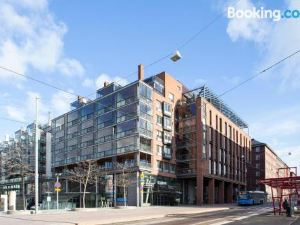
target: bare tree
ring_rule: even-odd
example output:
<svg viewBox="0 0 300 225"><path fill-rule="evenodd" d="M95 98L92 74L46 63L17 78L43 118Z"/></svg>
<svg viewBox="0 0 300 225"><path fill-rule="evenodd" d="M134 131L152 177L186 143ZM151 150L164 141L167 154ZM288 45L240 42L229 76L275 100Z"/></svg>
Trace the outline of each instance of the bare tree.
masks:
<svg viewBox="0 0 300 225"><path fill-rule="evenodd" d="M115 178L116 186L121 187L123 188L123 192L124 206L127 206L126 200L127 198L127 191L126 191L130 185L136 182L136 181L137 180L133 179L133 175L132 173L134 170L130 164L122 163L115 162L115 169L121 171L121 173L116 174L116 180Z"/></svg>
<svg viewBox="0 0 300 225"><path fill-rule="evenodd" d="M84 185L83 194L83 208L85 208L85 199L86 195L87 185L95 183L97 175L99 171L99 169L95 161L89 160L87 161L81 162L77 164L74 168L65 170L64 173L64 177L69 180L79 183L80 185L82 184Z"/></svg>
<svg viewBox="0 0 300 225"><path fill-rule="evenodd" d="M4 166L7 176L8 179L17 177L21 178L22 188L23 209L26 210L26 206L25 187L25 178L34 174L34 172L28 160L28 158L27 149L23 147L20 143L16 143L12 145L10 145L8 150L3 160Z"/></svg>

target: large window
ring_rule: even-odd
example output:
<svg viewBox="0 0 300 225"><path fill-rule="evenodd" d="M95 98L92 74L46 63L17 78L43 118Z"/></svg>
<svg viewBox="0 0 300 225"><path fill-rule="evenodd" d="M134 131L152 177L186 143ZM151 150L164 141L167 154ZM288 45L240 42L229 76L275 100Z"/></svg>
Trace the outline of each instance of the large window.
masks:
<svg viewBox="0 0 300 225"><path fill-rule="evenodd" d="M166 159L171 159L172 157L172 155L171 146L167 145L164 145L163 150L163 158Z"/></svg>
<svg viewBox="0 0 300 225"><path fill-rule="evenodd" d="M99 131L98 132L96 142L98 143L102 143L110 141L113 139L113 127L108 127L103 129Z"/></svg>
<svg viewBox="0 0 300 225"><path fill-rule="evenodd" d="M62 118L59 118L55 120L54 121L52 125L52 129L53 127L55 131L61 130L65 127L64 126L65 121L64 123L64 117L60 117Z"/></svg>
<svg viewBox="0 0 300 225"><path fill-rule="evenodd" d="M167 117L164 117L164 121L163 125L164 129L166 129L171 130L172 128L172 126L171 119Z"/></svg>
<svg viewBox="0 0 300 225"><path fill-rule="evenodd" d="M166 102L164 102L163 106L164 114L170 116L171 116L172 112L172 108L171 104L170 104Z"/></svg>
<svg viewBox="0 0 300 225"><path fill-rule="evenodd" d="M140 83L139 92L141 97L148 100L152 101L152 89L144 84L142 83Z"/></svg>
<svg viewBox="0 0 300 225"><path fill-rule="evenodd" d="M161 102L157 100L156 103L156 111L158 112L162 112L162 102Z"/></svg>
<svg viewBox="0 0 300 225"><path fill-rule="evenodd" d="M137 120L130 120L130 121L122 123L117 125L117 138L120 138L126 136L132 135L132 134L137 132Z"/></svg>
<svg viewBox="0 0 300 225"><path fill-rule="evenodd" d="M102 115L97 118L98 129L100 129L115 124L115 112L113 111L114 112L110 112Z"/></svg>
<svg viewBox="0 0 300 225"><path fill-rule="evenodd" d="M117 153L122 153L131 152L137 150L138 143L138 139L139 140L137 136L133 136L131 137L125 138L117 141Z"/></svg>
<svg viewBox="0 0 300 225"><path fill-rule="evenodd" d="M97 114L100 115L106 112L113 110L115 107L115 95L113 94L103 98L96 102L96 106Z"/></svg>
<svg viewBox="0 0 300 225"><path fill-rule="evenodd" d="M94 104L90 104L88 105L87 105L83 107L82 106L81 113L81 117L82 117L81 119L82 121L87 120L93 117L94 109Z"/></svg>
<svg viewBox="0 0 300 225"><path fill-rule="evenodd" d="M128 105L119 109L117 112L117 123L119 123L133 118L137 116L137 104L131 104L129 105Z"/></svg>
<svg viewBox="0 0 300 225"><path fill-rule="evenodd" d="M164 131L164 144L170 144L172 141L172 136L170 132L168 132Z"/></svg>
<svg viewBox="0 0 300 225"><path fill-rule="evenodd" d="M153 127L151 122L143 119L140 119L140 132L145 135L151 137L152 137L152 131Z"/></svg>
<svg viewBox="0 0 300 225"><path fill-rule="evenodd" d="M152 120L152 110L151 106L146 104L142 102L140 102L140 116L148 120Z"/></svg>
<svg viewBox="0 0 300 225"><path fill-rule="evenodd" d="M156 124L160 126L162 126L163 122L163 117L158 115L156 117Z"/></svg>
<svg viewBox="0 0 300 225"><path fill-rule="evenodd" d="M68 114L68 119L67 117L68 122L70 122L78 118L78 111L74 111Z"/></svg>
<svg viewBox="0 0 300 225"><path fill-rule="evenodd" d="M132 85L134 86L130 86L123 89L118 92L117 93L117 107L119 107L130 103L133 102L137 99L137 85Z"/></svg>

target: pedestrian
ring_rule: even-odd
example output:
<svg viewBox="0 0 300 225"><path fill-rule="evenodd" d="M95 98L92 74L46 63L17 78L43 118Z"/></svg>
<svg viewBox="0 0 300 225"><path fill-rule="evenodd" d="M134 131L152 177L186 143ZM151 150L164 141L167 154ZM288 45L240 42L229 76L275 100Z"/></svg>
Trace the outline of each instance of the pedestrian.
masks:
<svg viewBox="0 0 300 225"><path fill-rule="evenodd" d="M289 216L291 216L291 209L287 199L285 199L283 203L283 207L286 211L286 215Z"/></svg>

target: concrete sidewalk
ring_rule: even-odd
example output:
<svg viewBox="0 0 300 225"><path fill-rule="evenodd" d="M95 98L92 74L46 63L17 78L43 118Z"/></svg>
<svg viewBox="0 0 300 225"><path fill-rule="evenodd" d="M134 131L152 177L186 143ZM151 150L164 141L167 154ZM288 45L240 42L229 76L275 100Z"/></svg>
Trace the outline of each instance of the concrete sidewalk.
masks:
<svg viewBox="0 0 300 225"><path fill-rule="evenodd" d="M133 207L120 209L108 208L88 209L81 211L68 212L64 211L58 212L53 211L45 213L46 212L35 215L23 215L19 214L9 215L4 215L0 216L0 224L11 225L36 225L40 224L53 225L65 225L69 224L86 225L113 224L111 223L126 222L140 220L154 219L166 217L167 215L182 214L189 214L210 212L214 211L227 210L230 208L235 207L234 205L216 205L218 206L213 206L193 207L189 206L165 207L161 206L141 207Z"/></svg>

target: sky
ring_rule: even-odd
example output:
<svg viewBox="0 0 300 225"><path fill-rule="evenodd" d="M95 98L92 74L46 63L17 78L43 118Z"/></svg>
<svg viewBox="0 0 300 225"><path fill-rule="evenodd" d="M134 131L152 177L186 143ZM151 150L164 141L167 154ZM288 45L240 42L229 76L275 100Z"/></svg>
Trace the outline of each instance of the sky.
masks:
<svg viewBox="0 0 300 225"><path fill-rule="evenodd" d="M283 19L277 22L271 19L227 18L227 7L233 6L237 9L249 9L253 7L284 10L289 8L300 9L300 0L274 1L270 0L262 1L248 0L232 1L210 0L167 0L163 1L155 0L140 1L136 0L121 1L111 0L70 1L54 0L0 0L0 66L9 68L25 75L50 83L75 94L85 96L95 93L96 89L102 87L104 81L116 81L123 84L137 80L137 65L141 63L147 65L174 51L216 17L221 17L181 50L182 59L175 63L167 58L144 70L147 77L165 70L191 89L205 84L217 94L222 93L277 61L300 49L300 19ZM266 143L285 161L291 166L300 166L300 54L288 60L242 86L221 97L236 113L248 123L251 137ZM2 119L5 118L30 123L35 119L35 98L39 98L39 115L41 121L46 122L50 111L52 118L64 113L70 109L69 103L75 100L75 96L42 85L33 81L0 69L0 140L7 134L11 134L25 124Z"/></svg>

